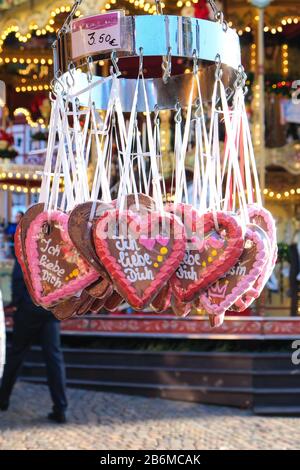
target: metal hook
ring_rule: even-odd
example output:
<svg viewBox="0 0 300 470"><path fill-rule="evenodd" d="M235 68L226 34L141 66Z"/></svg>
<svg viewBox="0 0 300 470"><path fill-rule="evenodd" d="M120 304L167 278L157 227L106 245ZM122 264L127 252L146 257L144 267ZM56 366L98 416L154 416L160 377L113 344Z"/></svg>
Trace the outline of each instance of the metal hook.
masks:
<svg viewBox="0 0 300 470"><path fill-rule="evenodd" d="M182 112L181 106L179 102L177 102L175 106L176 113L174 119L176 123L181 123L182 121L182 117L181 110Z"/></svg>
<svg viewBox="0 0 300 470"><path fill-rule="evenodd" d="M164 72L163 75L163 81L166 85L167 84L170 77L171 77L172 65L171 47L168 48L167 56L164 56L163 59L162 68Z"/></svg>
<svg viewBox="0 0 300 470"><path fill-rule="evenodd" d="M228 28L228 24L226 20L225 22L224 15L224 13L222 11L218 11L215 15L215 20L219 22L222 26L223 31L226 32L227 32Z"/></svg>
<svg viewBox="0 0 300 470"><path fill-rule="evenodd" d="M143 63L144 59L143 54L143 47L140 47L139 49L140 53L139 60L139 74L140 76L143 75Z"/></svg>
<svg viewBox="0 0 300 470"><path fill-rule="evenodd" d="M157 126L161 125L160 124L159 114L160 110L158 105L156 104L154 108L154 124Z"/></svg>
<svg viewBox="0 0 300 470"><path fill-rule="evenodd" d="M111 70L111 74L114 74L115 72L116 77L119 77L121 74L120 70L118 66L118 60L119 60L117 56L116 51L112 51L111 56L112 67Z"/></svg>
<svg viewBox="0 0 300 470"><path fill-rule="evenodd" d="M58 84L61 88L61 93L63 96L66 92L65 91L65 85L61 79L60 80L61 74L60 70L58 70L55 74L54 78L51 82L52 87L52 91L54 94L54 96L57 96L57 94L55 91L56 85Z"/></svg>
<svg viewBox="0 0 300 470"><path fill-rule="evenodd" d="M50 84L50 89L51 87L49 94L49 99L53 104L56 100L56 96L57 96L53 88L52 83L53 79Z"/></svg>

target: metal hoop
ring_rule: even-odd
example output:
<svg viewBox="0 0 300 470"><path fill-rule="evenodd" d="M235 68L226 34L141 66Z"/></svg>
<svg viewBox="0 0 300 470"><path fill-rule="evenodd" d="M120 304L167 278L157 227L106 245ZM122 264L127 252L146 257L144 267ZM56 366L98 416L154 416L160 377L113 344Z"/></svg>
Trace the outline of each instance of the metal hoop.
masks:
<svg viewBox="0 0 300 470"><path fill-rule="evenodd" d="M116 57L125 58L139 57L139 50L142 46L144 57L154 57L158 58L165 57L171 52L173 58L192 59L195 50L199 60L213 62L218 52L222 58L223 63L236 69L241 62L239 37L234 29L226 28L221 23L194 18L163 15L142 15L133 17L127 16L120 16L119 24L120 30L120 46L114 50ZM94 61L111 59L111 45L103 46L100 42L98 48L90 48L85 37L86 33L84 19L74 20L74 25L81 21L79 29L82 47L80 56L76 56L76 50L73 41L78 41L70 28L66 31L62 31L54 47L54 63L55 69L67 73L69 63L73 62L76 67L83 67L86 63L86 57L91 56ZM163 66L169 71L166 61ZM97 22L97 17L92 21Z"/></svg>

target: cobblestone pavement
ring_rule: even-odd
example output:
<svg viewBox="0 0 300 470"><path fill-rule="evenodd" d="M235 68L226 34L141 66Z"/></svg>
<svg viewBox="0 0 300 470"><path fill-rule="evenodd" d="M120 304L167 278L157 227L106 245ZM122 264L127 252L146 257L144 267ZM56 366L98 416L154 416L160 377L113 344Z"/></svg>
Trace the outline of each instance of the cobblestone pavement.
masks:
<svg viewBox="0 0 300 470"><path fill-rule="evenodd" d="M168 450L185 449L300 449L300 418L258 417L247 411L228 408L170 401L160 399L146 398L72 389L68 389L69 403L68 424L60 425L48 423L45 416L51 408L51 404L47 387L38 385L31 385L19 382L15 388L10 408L6 413L0 413L0 449L73 449L120 450L140 449L145 450L164 449Z"/></svg>

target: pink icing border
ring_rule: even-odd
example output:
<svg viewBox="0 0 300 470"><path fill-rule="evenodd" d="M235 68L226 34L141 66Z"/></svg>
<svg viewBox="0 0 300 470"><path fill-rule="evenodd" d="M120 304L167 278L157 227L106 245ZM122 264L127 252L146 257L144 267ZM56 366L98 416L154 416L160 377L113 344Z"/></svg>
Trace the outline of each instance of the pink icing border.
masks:
<svg viewBox="0 0 300 470"><path fill-rule="evenodd" d="M177 278L176 273L171 278L170 283L174 296L181 302L192 302L198 296L200 291L202 291L212 284L234 266L242 253L244 244L242 227L238 224L237 220L228 213L220 212L216 212L216 218L221 228L226 230L227 234L228 245L220 257L216 258L206 269L201 278L193 282L191 281L187 288L183 288L181 280ZM209 232L214 226L213 214L209 212L200 215L194 208L187 206L189 210L184 213L186 217L185 222L192 226L194 216L203 221L203 227L205 233ZM167 210L176 212L176 207L169 204ZM184 203L177 206L179 210L184 208Z"/></svg>
<svg viewBox="0 0 300 470"><path fill-rule="evenodd" d="M37 238L41 230L42 224L50 220L58 222L62 227L62 238L65 242L73 247L75 247L68 234L68 223L69 215L59 211L54 211L50 213L44 212L40 213L31 223L28 230L26 240L26 246L27 256L32 285L37 300L42 304L46 306L50 306L61 301L63 299L70 297L79 291L83 289L98 279L99 275L92 267L87 264L87 272L78 276L77 278L69 282L68 285L61 288L45 296L41 293L43 292L40 276L41 272L39 265L39 258L37 246Z"/></svg>
<svg viewBox="0 0 300 470"><path fill-rule="evenodd" d="M100 224L104 231L111 218L115 222L119 217L120 211L117 209L105 213L100 217L95 225L93 234L96 251L101 261L105 267L115 285L117 290L127 301L132 307L140 310L150 304L153 298L157 295L164 285L170 278L179 265L184 256L186 241L184 235L184 228L180 221L174 215L167 213L162 214L157 213L157 219L164 217L173 220L174 228L174 240L172 253L165 264L160 269L155 279L145 290L142 297L138 296L134 284L129 282L117 261L110 253L108 242L104 239L97 238L98 227ZM126 217L129 222L135 217L135 213L128 211L122 211L122 216ZM147 217L145 226L148 227L156 213L152 212L151 219Z"/></svg>
<svg viewBox="0 0 300 470"><path fill-rule="evenodd" d="M204 308L209 314L218 315L223 315L248 289L252 287L257 278L261 272L261 270L265 263L268 255L268 253L266 252L264 243L256 232L248 228L246 234L246 239L249 239L256 243L258 249L254 264L248 275L243 278L233 289L231 293L226 296L224 300L219 305L211 303L208 296L207 292L203 293L200 297L200 301Z"/></svg>
<svg viewBox="0 0 300 470"><path fill-rule="evenodd" d="M252 223L253 219L257 216L261 216L264 220L267 227L267 231L266 231L260 227L263 231L264 230L270 242L271 254L272 256L268 257L267 261L260 275L250 290L243 294L241 298L236 302L237 309L241 312L245 310L259 297L272 273L276 264L278 252L277 242L276 235L276 229L275 222L271 213L266 209L257 205L248 206L249 217Z"/></svg>

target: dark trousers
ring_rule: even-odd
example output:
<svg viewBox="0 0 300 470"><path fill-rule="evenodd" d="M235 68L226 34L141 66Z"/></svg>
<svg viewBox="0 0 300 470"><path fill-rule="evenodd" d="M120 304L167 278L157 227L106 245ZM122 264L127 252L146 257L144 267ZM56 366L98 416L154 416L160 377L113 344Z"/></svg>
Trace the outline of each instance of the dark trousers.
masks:
<svg viewBox="0 0 300 470"><path fill-rule="evenodd" d="M60 345L60 330L59 323L52 315L52 314L34 306L30 307L25 306L17 311L14 316L14 324L12 341L12 345L8 355L3 375L0 391L0 401L3 403L9 403L10 396L26 354L36 337L41 344L46 365L48 382L52 400L54 405L53 410L58 412L62 412L66 410L67 406L65 379L65 371L63 357Z"/></svg>

